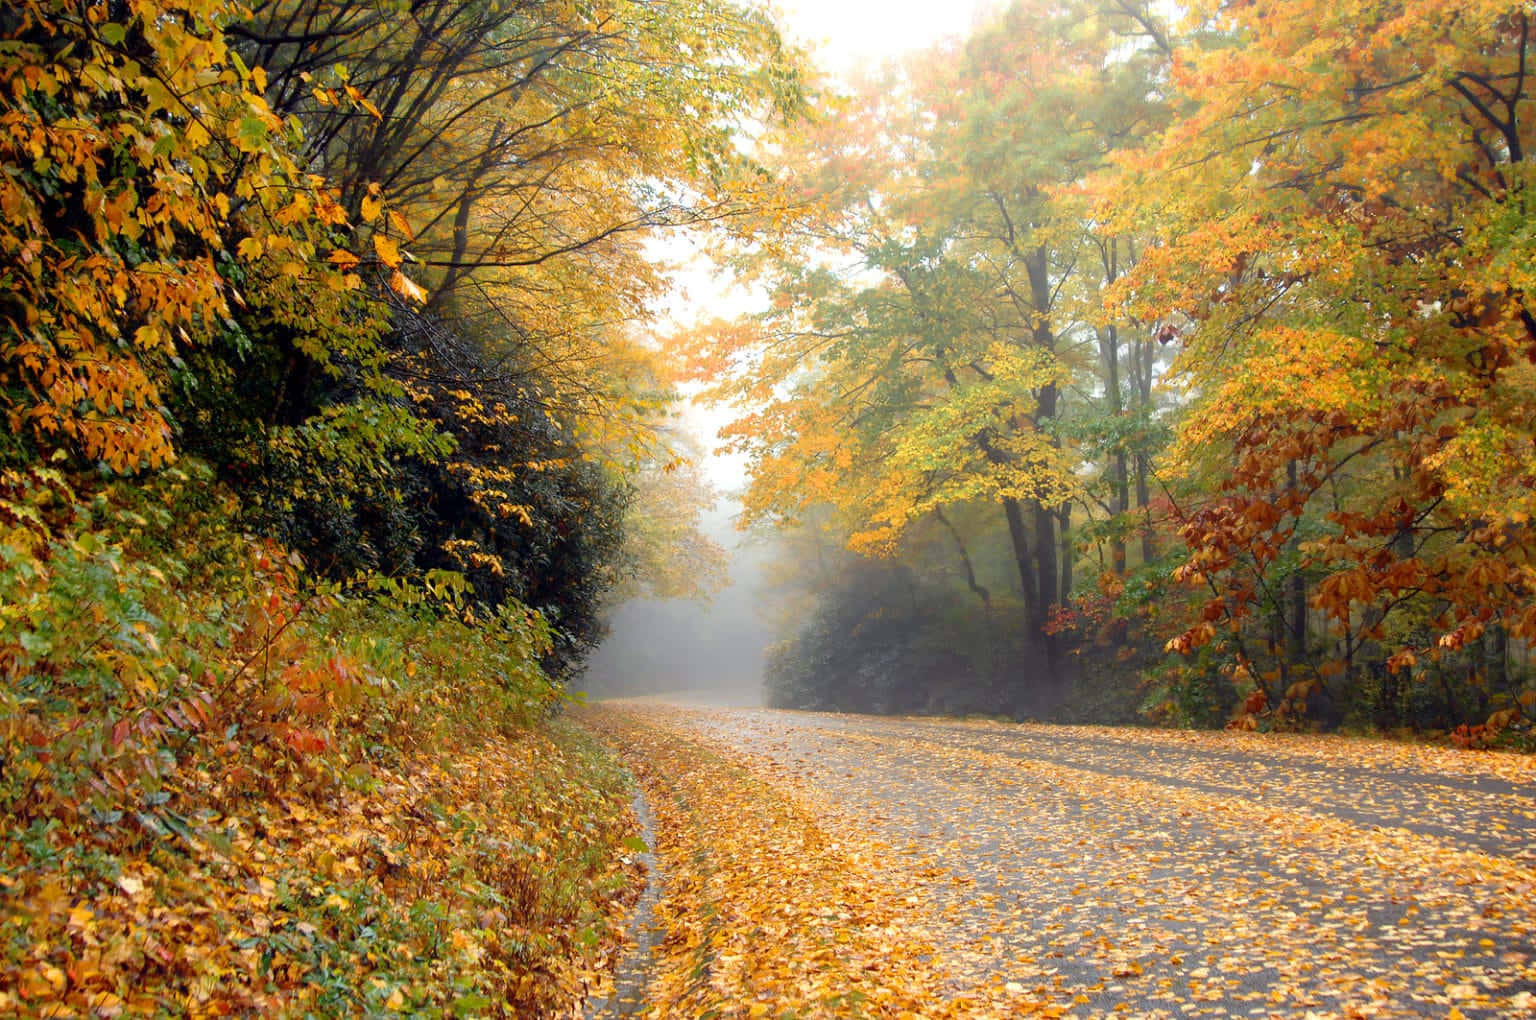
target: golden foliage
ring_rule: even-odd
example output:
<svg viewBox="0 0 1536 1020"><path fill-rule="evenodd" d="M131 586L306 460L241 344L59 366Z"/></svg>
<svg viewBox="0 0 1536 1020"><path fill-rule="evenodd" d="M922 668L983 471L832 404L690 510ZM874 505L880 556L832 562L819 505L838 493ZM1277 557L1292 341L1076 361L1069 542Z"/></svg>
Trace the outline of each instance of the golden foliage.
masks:
<svg viewBox="0 0 1536 1020"><path fill-rule="evenodd" d="M332 194L294 162L289 145L291 127L273 114L257 88L258 79L229 48L220 28L238 9L222 0L193 0L175 7L139 2L124 6L125 22L108 21L110 6L73 0L25 0L7 17L12 44L0 57L0 241L0 383L10 427L46 449L67 448L120 472L167 464L175 455L161 391L167 370L226 323L241 294L229 284L231 249L244 260L264 262L266 274L290 280L311 275L321 230L346 220Z"/></svg>

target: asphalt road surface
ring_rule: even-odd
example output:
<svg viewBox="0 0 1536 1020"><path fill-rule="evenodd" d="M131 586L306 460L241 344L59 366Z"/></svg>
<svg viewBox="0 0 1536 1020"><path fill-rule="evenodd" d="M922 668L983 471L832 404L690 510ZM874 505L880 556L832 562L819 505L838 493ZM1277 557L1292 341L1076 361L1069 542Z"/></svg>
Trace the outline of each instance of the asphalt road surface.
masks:
<svg viewBox="0 0 1536 1020"><path fill-rule="evenodd" d="M988 983L1050 994L1079 1016L1536 1017L1536 767L1531 758L1360 740L876 718L751 710L646 706L624 709L733 759L813 812L830 832L856 833L880 846L889 875L942 947L935 962L957 993Z"/></svg>

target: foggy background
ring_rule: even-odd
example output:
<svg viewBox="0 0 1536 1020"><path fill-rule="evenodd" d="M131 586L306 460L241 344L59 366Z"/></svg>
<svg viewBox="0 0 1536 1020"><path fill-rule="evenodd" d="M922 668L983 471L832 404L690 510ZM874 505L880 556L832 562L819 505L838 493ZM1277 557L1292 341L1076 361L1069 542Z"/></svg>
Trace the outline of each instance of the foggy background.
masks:
<svg viewBox="0 0 1536 1020"><path fill-rule="evenodd" d="M762 704L762 653L774 639L773 626L763 613L764 562L769 554L769 543L736 531L733 521L740 508L732 499L722 498L716 508L704 516L701 530L728 551L730 584L707 602L683 599L634 599L617 606L609 616L610 633L589 660L583 686L592 697L626 697L656 695L727 706L756 706Z"/></svg>

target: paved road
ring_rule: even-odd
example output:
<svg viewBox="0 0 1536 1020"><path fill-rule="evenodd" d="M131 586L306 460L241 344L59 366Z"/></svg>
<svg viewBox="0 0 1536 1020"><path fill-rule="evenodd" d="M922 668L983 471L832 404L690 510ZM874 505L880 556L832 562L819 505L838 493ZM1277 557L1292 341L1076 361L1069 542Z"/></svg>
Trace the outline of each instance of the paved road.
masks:
<svg viewBox="0 0 1536 1020"><path fill-rule="evenodd" d="M1531 759L1362 741L887 719L763 711L668 708L648 710L651 719L746 762L752 771L809 807L829 828L883 843L889 874L908 891L913 912L929 917L946 973L957 991L990 983L1054 995L1079 1015L1317 1017L1415 1016L1536 1017L1536 765Z"/></svg>

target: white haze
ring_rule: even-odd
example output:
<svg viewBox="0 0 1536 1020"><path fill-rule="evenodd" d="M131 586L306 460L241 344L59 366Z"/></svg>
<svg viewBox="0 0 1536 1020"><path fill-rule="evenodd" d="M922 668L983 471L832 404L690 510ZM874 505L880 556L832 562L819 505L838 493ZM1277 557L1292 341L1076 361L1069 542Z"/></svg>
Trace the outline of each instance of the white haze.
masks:
<svg viewBox="0 0 1536 1020"><path fill-rule="evenodd" d="M765 546L736 531L733 519L738 506L724 502L704 520L704 531L730 552L730 585L709 601L678 599L633 599L615 608L609 617L610 634L589 660L584 686L592 696L657 696L732 706L751 706L761 704L761 664L763 651L775 636L761 612L762 561L767 554Z"/></svg>

